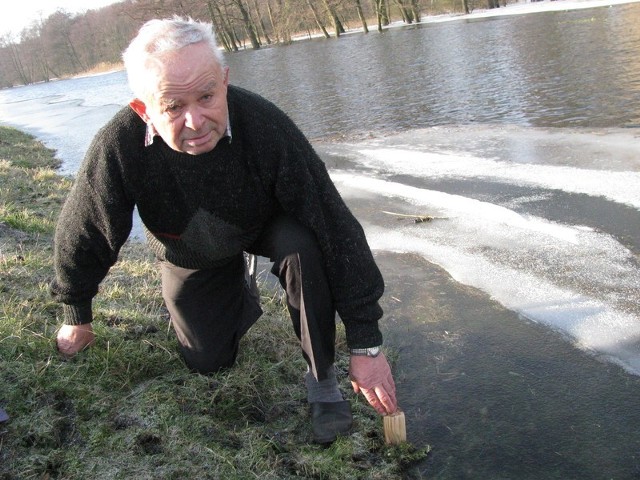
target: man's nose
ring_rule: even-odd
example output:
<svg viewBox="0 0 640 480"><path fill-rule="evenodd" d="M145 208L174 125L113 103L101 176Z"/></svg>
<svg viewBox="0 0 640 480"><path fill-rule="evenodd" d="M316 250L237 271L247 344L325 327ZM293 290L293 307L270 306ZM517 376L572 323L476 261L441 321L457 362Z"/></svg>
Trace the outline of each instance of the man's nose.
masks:
<svg viewBox="0 0 640 480"><path fill-rule="evenodd" d="M185 126L193 130L198 130L202 125L203 121L203 117L198 108L190 108L185 115Z"/></svg>

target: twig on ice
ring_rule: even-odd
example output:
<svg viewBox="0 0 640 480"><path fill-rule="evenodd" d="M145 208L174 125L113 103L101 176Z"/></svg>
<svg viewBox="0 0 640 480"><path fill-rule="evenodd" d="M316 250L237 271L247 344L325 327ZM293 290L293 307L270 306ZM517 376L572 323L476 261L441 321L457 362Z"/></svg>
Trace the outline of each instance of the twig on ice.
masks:
<svg viewBox="0 0 640 480"><path fill-rule="evenodd" d="M409 218L413 219L415 223L422 223L429 222L435 219L445 219L448 217L436 217L428 215L417 215L397 213L396 212L382 211L382 213L393 215L400 218L397 219Z"/></svg>

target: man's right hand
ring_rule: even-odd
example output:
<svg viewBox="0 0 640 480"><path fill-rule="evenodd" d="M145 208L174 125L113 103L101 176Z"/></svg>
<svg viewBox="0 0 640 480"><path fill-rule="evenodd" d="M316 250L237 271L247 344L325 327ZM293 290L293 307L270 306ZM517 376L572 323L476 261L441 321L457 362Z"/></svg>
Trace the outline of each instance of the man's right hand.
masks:
<svg viewBox="0 0 640 480"><path fill-rule="evenodd" d="M95 340L95 334L93 333L92 324L88 323L89 324L75 325L63 325L58 332L57 337L57 348L63 355L72 356L93 344Z"/></svg>

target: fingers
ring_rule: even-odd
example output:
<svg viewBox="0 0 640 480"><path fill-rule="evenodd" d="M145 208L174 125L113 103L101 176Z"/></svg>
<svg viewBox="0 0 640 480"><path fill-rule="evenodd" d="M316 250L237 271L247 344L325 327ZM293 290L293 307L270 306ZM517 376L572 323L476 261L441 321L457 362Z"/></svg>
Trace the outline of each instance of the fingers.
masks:
<svg viewBox="0 0 640 480"><path fill-rule="evenodd" d="M58 340L58 348L59 352L66 356L72 356L78 353L88 346L87 344L79 344L75 343L65 340Z"/></svg>
<svg viewBox="0 0 640 480"><path fill-rule="evenodd" d="M59 352L65 355L70 356L76 353L78 353L74 351L73 345L71 343L64 339L58 339L57 342L57 347Z"/></svg>
<svg viewBox="0 0 640 480"><path fill-rule="evenodd" d="M385 411L384 414L392 414L396 412L397 408L397 404L394 391L393 394L389 393L385 390L381 389L376 389L377 396Z"/></svg>
<svg viewBox="0 0 640 480"><path fill-rule="evenodd" d="M375 409L378 414L385 415L386 411L385 407L379 399L374 389L360 389L363 395L370 405Z"/></svg>
<svg viewBox="0 0 640 480"><path fill-rule="evenodd" d="M361 392L370 405L381 415L393 414L397 411L396 391L395 384L390 367L383 353L381 353L378 357L351 356L350 361L350 375L353 388L356 393Z"/></svg>
<svg viewBox="0 0 640 480"><path fill-rule="evenodd" d="M388 374L388 375L383 384L384 389L391 399L395 402L396 394L396 389L395 382L392 376L390 370Z"/></svg>
<svg viewBox="0 0 640 480"><path fill-rule="evenodd" d="M379 414L384 415L395 413L397 409L396 391L394 379L389 372L388 376L382 380L380 384L368 386L365 386L352 381L352 384L355 384L360 392L362 392L365 398L368 402Z"/></svg>
<svg viewBox="0 0 640 480"><path fill-rule="evenodd" d="M360 391L371 406L381 415L393 414L397 409L397 404L395 394L391 395L384 388L378 387L371 389L359 387Z"/></svg>

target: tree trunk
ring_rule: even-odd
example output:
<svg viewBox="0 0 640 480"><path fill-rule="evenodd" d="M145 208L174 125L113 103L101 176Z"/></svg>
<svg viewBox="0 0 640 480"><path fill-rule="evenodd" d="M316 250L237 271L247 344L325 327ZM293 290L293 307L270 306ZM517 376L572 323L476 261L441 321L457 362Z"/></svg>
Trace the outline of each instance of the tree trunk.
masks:
<svg viewBox="0 0 640 480"><path fill-rule="evenodd" d="M322 31L325 38L330 38L330 36L326 29L322 23L314 6L312 2L312 0L307 0L307 3L311 10L313 14L315 21L317 25Z"/></svg>
<svg viewBox="0 0 640 480"><path fill-rule="evenodd" d="M291 33L291 21L289 13L291 8L290 0L276 0L280 8L279 17L280 29L280 33L282 37L283 42L288 44L292 42Z"/></svg>
<svg viewBox="0 0 640 480"><path fill-rule="evenodd" d="M20 57L18 50L15 44L11 43L9 46L11 57L12 62L20 80L24 85L31 83L29 78L27 76L26 72L22 63Z"/></svg>
<svg viewBox="0 0 640 480"><path fill-rule="evenodd" d="M378 31L382 31L382 27L389 25L389 17L387 5L386 0L374 0L374 8L376 12L377 21L377 25Z"/></svg>
<svg viewBox="0 0 640 480"><path fill-rule="evenodd" d="M86 68L81 61L73 44L69 35L68 30L65 34L65 39L67 43L69 50L72 62L77 70L76 74L77 73L86 70Z"/></svg>
<svg viewBox="0 0 640 480"><path fill-rule="evenodd" d="M229 15L223 15L218 4L209 0L208 5L212 13L214 8L217 12L219 20L220 30L218 30L222 33L224 40L225 48L228 52L235 51L239 50L238 42L232 27L228 22ZM211 13L212 18L215 18L214 14Z"/></svg>
<svg viewBox="0 0 640 480"><path fill-rule="evenodd" d="M261 34L269 46L272 42L267 33L261 14L257 0L254 0L254 3L255 13L258 19L257 23L260 29Z"/></svg>
<svg viewBox="0 0 640 480"><path fill-rule="evenodd" d="M368 33L369 32L365 16L364 15L363 8L362 10L361 0L355 0L356 9L360 20L362 24L364 33Z"/></svg>
<svg viewBox="0 0 640 480"><path fill-rule="evenodd" d="M248 36L253 48L258 50L260 47L260 43L256 33L255 25L253 23L248 12L243 3L242 0L234 0L233 4L234 3L237 7L240 12L245 31Z"/></svg>
<svg viewBox="0 0 640 480"><path fill-rule="evenodd" d="M230 36L233 40L234 45L236 46L236 50L240 50L241 41L237 34L236 28L231 19L233 18L229 11L229 4L224 2L224 13L223 18L227 28Z"/></svg>
<svg viewBox="0 0 640 480"><path fill-rule="evenodd" d="M278 29L274 20L274 16L273 11L271 4L271 0L267 0L267 10L269 19L271 26L272 31L275 36L275 39L276 43L280 43L280 37Z"/></svg>
<svg viewBox="0 0 640 480"><path fill-rule="evenodd" d="M382 17L381 8L380 10L381 5L380 5L382 0L373 0L374 4L374 9L376 14L377 24L377 29L380 33L382 30Z"/></svg>
<svg viewBox="0 0 640 480"><path fill-rule="evenodd" d="M413 13L410 7L406 6L403 0L396 0L396 4L398 5L400 11L404 22L409 24L413 23L414 19Z"/></svg>
<svg viewBox="0 0 640 480"><path fill-rule="evenodd" d="M418 0L411 0L411 7L415 23L419 23L421 19L420 10L418 3Z"/></svg>
<svg viewBox="0 0 640 480"><path fill-rule="evenodd" d="M337 37L346 32L334 8L329 4L327 0L322 0L328 13L333 22L336 36Z"/></svg>

